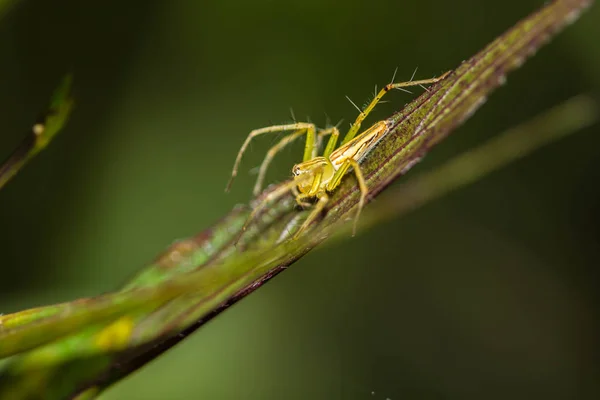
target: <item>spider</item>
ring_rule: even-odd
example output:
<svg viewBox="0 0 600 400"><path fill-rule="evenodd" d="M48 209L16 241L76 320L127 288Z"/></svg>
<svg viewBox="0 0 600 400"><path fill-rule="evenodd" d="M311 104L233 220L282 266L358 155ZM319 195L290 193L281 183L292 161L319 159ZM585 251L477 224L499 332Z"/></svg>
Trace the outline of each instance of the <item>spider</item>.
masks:
<svg viewBox="0 0 600 400"><path fill-rule="evenodd" d="M390 127L386 121L379 121L358 135L361 124L385 94L392 90L411 86L433 84L442 80L452 71L448 71L440 77L422 80L414 80L398 83L390 83L381 89L363 111L359 109L360 113L341 142L340 146L336 148L340 133L337 127L318 130L314 124L301 122L269 126L251 131L239 151L226 190L227 192L237 174L242 156L253 138L268 133L293 131L284 137L268 151L260 167L257 180L253 192L255 196L260 193L268 167L274 156L286 146L301 136L306 135L306 142L302 162L292 167L293 180L270 193L263 200L252 212L245 226L268 204L291 191L295 196L296 201L303 209L315 206L293 237L296 238L311 225L313 221L321 215L329 199L329 194L337 188L351 167L357 180L361 194L353 226L353 235L355 234L357 222L368 195L366 181L359 165L361 161L387 133ZM318 156L319 149L325 136L330 136L322 155ZM316 203L311 202L316 199Z"/></svg>

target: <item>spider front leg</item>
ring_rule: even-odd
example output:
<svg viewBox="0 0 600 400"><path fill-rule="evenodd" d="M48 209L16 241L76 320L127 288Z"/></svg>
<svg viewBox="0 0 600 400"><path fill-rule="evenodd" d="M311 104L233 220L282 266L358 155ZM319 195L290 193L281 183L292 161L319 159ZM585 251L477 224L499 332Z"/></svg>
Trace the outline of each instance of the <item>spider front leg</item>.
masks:
<svg viewBox="0 0 600 400"><path fill-rule="evenodd" d="M362 210L366 202L369 191L363 174L358 162L353 159L347 159L342 164L329 183L327 187L327 191L331 192L340 184L343 177L351 166L352 167L358 183L361 194L354 219L352 235L356 235L357 224Z"/></svg>
<svg viewBox="0 0 600 400"><path fill-rule="evenodd" d="M361 111L359 115L342 141L342 145L353 139L358 132L363 121L373 110L384 95L393 89L397 89L406 87L431 84L437 83L447 77L452 71L447 71L439 77L422 80L411 81L396 83L390 83L383 87L368 105L365 109Z"/></svg>
<svg viewBox="0 0 600 400"><path fill-rule="evenodd" d="M242 157L252 139L262 134L286 131L297 131L285 137L276 145L273 147L277 147L272 156L268 160L262 161L268 166L270 160L275 153L298 137L305 133L307 137L304 155L304 161L311 159L317 145L316 136L316 129L314 124L310 123L293 123L295 124L280 125L276 125L258 129L251 131L239 151L236 158L230 179L226 188L227 192L230 188L232 183L237 174L239 165ZM265 170L263 176L266 171L266 166L260 168ZM259 179L264 178L259 175Z"/></svg>
<svg viewBox="0 0 600 400"><path fill-rule="evenodd" d="M311 224L318 218L319 218L329 200L329 197L324 191L317 194L316 197L318 201L314 204L313 208L308 216L295 234L294 233L293 239L298 239L301 233L308 229ZM301 199L299 200L297 196L297 202L303 201ZM306 195L307 196L299 195L305 197L315 197Z"/></svg>
<svg viewBox="0 0 600 400"><path fill-rule="evenodd" d="M296 202L301 208L306 209L312 207L313 203L304 200L307 199L312 196L307 194L301 193L296 185L295 184L291 190Z"/></svg>

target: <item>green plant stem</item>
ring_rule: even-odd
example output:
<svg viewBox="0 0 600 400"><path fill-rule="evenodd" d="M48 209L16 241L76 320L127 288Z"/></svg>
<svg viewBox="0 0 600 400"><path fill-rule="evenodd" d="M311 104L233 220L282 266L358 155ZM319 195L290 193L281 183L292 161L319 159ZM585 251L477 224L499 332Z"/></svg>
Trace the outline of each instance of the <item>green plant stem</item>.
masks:
<svg viewBox="0 0 600 400"><path fill-rule="evenodd" d="M180 248L170 250L179 257L161 257L122 292L0 317L0 354L5 355L27 352L12 359L0 380L0 398L5 394L11 398L30 398L44 388L44 399L62 399L90 389L93 396L153 357L152 349L165 343L167 348L178 340L179 334L202 324L260 286L335 232L345 220L352 217L359 197L355 179L349 174L332 197L324 218L297 240L284 240L294 233L306 212L297 209L290 194L273 201L249 226L247 231L237 240L248 209L238 209L210 230ZM372 195L376 195L399 176L404 174L432 147L469 117L504 79L506 74L517 67L549 38L574 18L591 1L577 0L555 0L525 19L460 66L443 81L435 85L387 121L393 126L377 148L367 155L361 165ZM253 202L253 208L268 191Z"/></svg>
<svg viewBox="0 0 600 400"><path fill-rule="evenodd" d="M367 211L360 221L360 231L377 224L406 214L450 192L468 185L548 144L588 127L598 121L598 106L590 96L579 95L546 111L532 119L497 136L476 148L460 154L441 166L412 178L398 187L390 189L377 199L377 206ZM336 238L343 238L351 232L350 226L346 226L335 233Z"/></svg>

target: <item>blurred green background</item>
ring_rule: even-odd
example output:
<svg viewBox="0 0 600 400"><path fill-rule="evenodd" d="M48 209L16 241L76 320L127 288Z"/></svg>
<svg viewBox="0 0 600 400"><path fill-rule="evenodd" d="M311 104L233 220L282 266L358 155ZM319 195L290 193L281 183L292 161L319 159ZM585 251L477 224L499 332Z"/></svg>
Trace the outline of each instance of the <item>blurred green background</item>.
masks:
<svg viewBox="0 0 600 400"><path fill-rule="evenodd" d="M346 126L357 114L344 95L362 105L377 84L387 83L398 66L397 80L407 80L418 65L417 78L427 78L453 68L544 2L540 0L489 2L477 0L273 1L131 1L23 0L0 20L0 105L2 112L0 158L7 156L25 134L65 72L75 73L76 109L66 130L0 193L0 313L112 291L118 287L174 240L197 233L249 197L255 176L250 173L276 138L264 138L253 145L231 194L223 192L236 153L249 129L289 121L290 106L298 117L325 126L326 115ZM413 399L598 398L600 394L599 302L600 212L600 138L598 125L546 148L475 184L402 218L309 253L285 273L143 369L109 390L102 399ZM407 177L428 169L575 94L600 89L600 9L598 5L515 73L472 119L438 147ZM269 179L283 179L302 153L301 143L278 156ZM398 91L377 109L374 119L387 116L415 97Z"/></svg>

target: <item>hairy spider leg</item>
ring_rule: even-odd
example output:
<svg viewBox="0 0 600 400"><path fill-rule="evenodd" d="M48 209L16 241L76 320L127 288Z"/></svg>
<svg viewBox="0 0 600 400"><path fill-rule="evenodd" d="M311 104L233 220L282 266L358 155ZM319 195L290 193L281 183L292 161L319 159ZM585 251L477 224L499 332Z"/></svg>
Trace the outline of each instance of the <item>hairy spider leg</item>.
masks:
<svg viewBox="0 0 600 400"><path fill-rule="evenodd" d="M319 137L321 138L327 135L331 135L330 136L322 156L328 159L330 155L334 150L336 145L340 134L338 127L333 127L319 132Z"/></svg>
<svg viewBox="0 0 600 400"><path fill-rule="evenodd" d="M354 218L352 235L356 235L357 224L362 210L366 202L369 191L363 174L358 162L354 159L350 158L345 160L338 170L336 172L327 186L327 191L333 191L336 187L340 185L342 179L350 167L352 167L358 183L361 194L358 205L356 214Z"/></svg>
<svg viewBox="0 0 600 400"><path fill-rule="evenodd" d="M291 190L294 197L296 201L296 203L304 209L311 207L312 207L312 203L308 201L303 200L311 196L306 196L299 191L297 185L294 185Z"/></svg>
<svg viewBox="0 0 600 400"><path fill-rule="evenodd" d="M276 154L289 144L299 137L305 134L307 131L306 129L302 129L296 131L291 134L285 136L276 144L270 148L266 154L264 159L261 164L256 182L253 191L254 196L257 196L261 191L268 167Z"/></svg>
<svg viewBox="0 0 600 400"><path fill-rule="evenodd" d="M301 198L296 200L301 202L302 198L315 197L317 198L317 202L313 206L312 210L293 237L293 239L297 239L301 233L305 231L312 223L316 219L320 216L329 200L329 197L325 191L321 191L317 195L301 194L297 196Z"/></svg>
<svg viewBox="0 0 600 400"><path fill-rule="evenodd" d="M363 121L379 102L383 96L391 90L406 87L430 84L436 83L444 79L452 71L448 71L439 77L422 80L413 80L405 82L395 83L390 83L383 87L367 106L358 116L343 140L341 145L345 144L354 138L358 132Z"/></svg>
<svg viewBox="0 0 600 400"><path fill-rule="evenodd" d="M272 161L275 155L279 152L286 146L308 131L305 129L300 129L293 133L285 136L276 144L270 148L261 164L257 180L253 190L254 196L257 196L261 191L268 167ZM317 137L316 144L312 145L313 150L310 159L315 158L317 155L321 141L323 136L332 135L327 145L328 148L334 137L336 142L339 135L339 130L335 127L328 129L317 131ZM308 142L308 136L306 146L312 146Z"/></svg>
<svg viewBox="0 0 600 400"><path fill-rule="evenodd" d="M226 190L227 192L229 190L234 179L237 175L239 165L243 154L246 150L251 140L256 137L263 134L286 131L301 131L306 132L307 137L306 141L306 145L303 158L305 161L311 159L314 149L317 144L316 137L316 129L314 124L310 123L293 123L295 124L277 125L271 126L253 130L250 133L243 144L238 153L235 161L231 176L227 185Z"/></svg>

